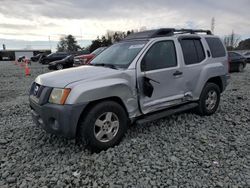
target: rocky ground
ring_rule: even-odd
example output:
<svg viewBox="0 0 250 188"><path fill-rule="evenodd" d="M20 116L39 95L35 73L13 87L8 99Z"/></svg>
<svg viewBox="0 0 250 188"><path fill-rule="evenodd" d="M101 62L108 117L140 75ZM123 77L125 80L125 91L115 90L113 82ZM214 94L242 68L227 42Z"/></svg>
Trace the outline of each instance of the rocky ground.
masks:
<svg viewBox="0 0 250 188"><path fill-rule="evenodd" d="M117 146L93 155L71 141L48 134L35 126L31 119L28 101L28 90L35 77L41 73L48 72L47 68L33 63L30 77L25 77L23 68L10 62L0 62L0 187L18 187L22 188L31 187L131 187L230 187L250 187L250 64L243 73L232 73L231 82L221 98L221 104L216 114L208 117L201 117L192 113L185 113L168 117L148 124L138 126L132 126L121 143Z"/></svg>

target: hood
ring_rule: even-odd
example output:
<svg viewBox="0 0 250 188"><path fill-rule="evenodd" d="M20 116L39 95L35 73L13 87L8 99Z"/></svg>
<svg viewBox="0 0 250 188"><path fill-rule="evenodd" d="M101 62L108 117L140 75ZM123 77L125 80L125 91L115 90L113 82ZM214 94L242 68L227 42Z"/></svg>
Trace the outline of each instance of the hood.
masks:
<svg viewBox="0 0 250 188"><path fill-rule="evenodd" d="M35 82L41 85L51 87L63 88L70 84L74 82L85 80L91 80L99 78L99 77L103 79L106 76L110 76L121 72L121 70L118 70L105 67L101 67L89 66L85 65L85 66L61 70L48 73L40 75L36 78Z"/></svg>

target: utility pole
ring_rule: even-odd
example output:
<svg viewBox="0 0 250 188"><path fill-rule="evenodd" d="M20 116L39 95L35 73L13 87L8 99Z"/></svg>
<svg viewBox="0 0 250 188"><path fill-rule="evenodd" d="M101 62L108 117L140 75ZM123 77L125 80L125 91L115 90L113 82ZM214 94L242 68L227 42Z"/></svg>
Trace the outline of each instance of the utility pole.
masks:
<svg viewBox="0 0 250 188"><path fill-rule="evenodd" d="M211 21L211 31L214 35L215 25L215 18L213 17Z"/></svg>
<svg viewBox="0 0 250 188"><path fill-rule="evenodd" d="M52 51L51 43L50 36L48 36L50 49Z"/></svg>
<svg viewBox="0 0 250 188"><path fill-rule="evenodd" d="M80 28L81 40L81 41L80 45L81 43L81 47L83 42L82 33L82 28Z"/></svg>

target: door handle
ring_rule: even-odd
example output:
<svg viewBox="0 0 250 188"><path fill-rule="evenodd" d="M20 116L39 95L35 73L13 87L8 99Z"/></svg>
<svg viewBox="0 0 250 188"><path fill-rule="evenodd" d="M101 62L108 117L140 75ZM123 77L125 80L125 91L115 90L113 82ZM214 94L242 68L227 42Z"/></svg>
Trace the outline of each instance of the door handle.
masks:
<svg viewBox="0 0 250 188"><path fill-rule="evenodd" d="M182 75L183 73L184 72L177 71L173 73L173 77L174 76Z"/></svg>

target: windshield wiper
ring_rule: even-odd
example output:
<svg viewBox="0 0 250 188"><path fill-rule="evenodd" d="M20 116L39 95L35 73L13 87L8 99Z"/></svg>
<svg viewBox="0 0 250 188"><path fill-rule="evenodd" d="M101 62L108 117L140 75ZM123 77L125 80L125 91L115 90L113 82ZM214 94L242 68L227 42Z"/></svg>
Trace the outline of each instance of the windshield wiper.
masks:
<svg viewBox="0 0 250 188"><path fill-rule="evenodd" d="M91 64L89 65L97 66L101 66L110 68L115 69L119 69L113 64L109 64L101 63L97 63L95 64Z"/></svg>

